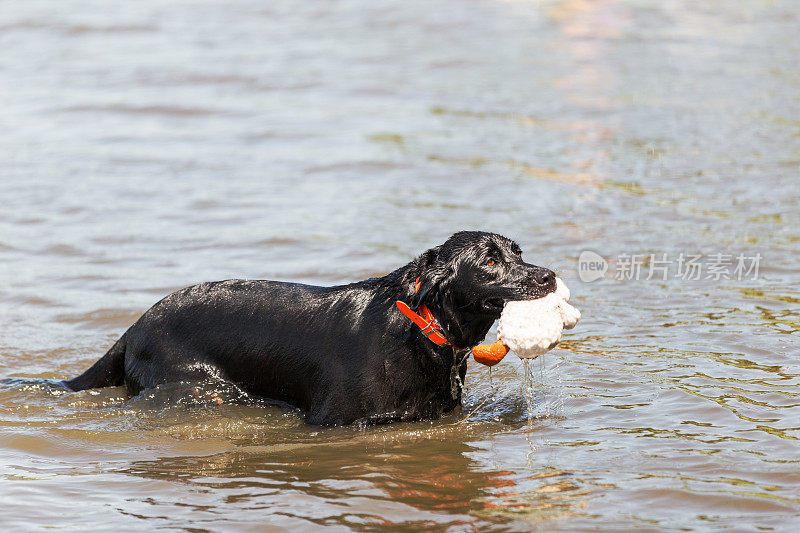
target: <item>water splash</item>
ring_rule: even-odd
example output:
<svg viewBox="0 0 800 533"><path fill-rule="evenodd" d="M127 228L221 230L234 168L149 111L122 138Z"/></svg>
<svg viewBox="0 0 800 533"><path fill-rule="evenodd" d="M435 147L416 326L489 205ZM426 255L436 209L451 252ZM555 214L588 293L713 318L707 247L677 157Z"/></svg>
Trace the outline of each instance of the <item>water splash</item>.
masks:
<svg viewBox="0 0 800 533"><path fill-rule="evenodd" d="M522 391L526 402L528 423L531 424L533 420L556 419L563 417L564 403L564 392L561 386L562 377L559 371L560 362L557 358L553 365L548 366L544 361L544 355L539 357L538 372L535 371L535 363L530 360L523 359L523 378Z"/></svg>
<svg viewBox="0 0 800 533"><path fill-rule="evenodd" d="M527 359L523 359L523 394L526 400L528 420L529 425L532 424L533 418L534 418L533 405L534 398L533 381L529 366L529 362Z"/></svg>

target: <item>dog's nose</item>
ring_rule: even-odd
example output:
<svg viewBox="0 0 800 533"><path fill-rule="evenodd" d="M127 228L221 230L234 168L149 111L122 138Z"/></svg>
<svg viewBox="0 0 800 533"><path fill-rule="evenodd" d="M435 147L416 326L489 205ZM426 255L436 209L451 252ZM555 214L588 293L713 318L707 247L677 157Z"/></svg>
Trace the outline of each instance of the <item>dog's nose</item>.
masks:
<svg viewBox="0 0 800 533"><path fill-rule="evenodd" d="M534 272L533 276L534 280L537 284L545 287L555 285L555 279L556 277L554 272L548 269L544 268L540 268Z"/></svg>

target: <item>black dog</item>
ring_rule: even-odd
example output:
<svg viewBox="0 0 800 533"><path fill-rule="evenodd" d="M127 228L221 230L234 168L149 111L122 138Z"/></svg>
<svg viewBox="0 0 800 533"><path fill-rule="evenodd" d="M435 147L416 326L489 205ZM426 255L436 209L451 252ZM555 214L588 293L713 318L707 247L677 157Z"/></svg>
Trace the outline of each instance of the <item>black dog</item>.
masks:
<svg viewBox="0 0 800 533"><path fill-rule="evenodd" d="M335 287L323 287L264 280L232 280L204 283L180 290L159 301L132 325L100 360L79 377L63 382L72 390L125 385L130 395L166 382L220 380L231 382L250 394L301 408L311 424L336 425L439 418L459 405L469 350L481 341L501 313L505 301L537 298L555 290L555 274L548 269L524 263L517 243L494 233L458 232L448 240L386 276ZM425 333L399 310L398 300L423 313L429 308L446 343L437 344Z"/></svg>

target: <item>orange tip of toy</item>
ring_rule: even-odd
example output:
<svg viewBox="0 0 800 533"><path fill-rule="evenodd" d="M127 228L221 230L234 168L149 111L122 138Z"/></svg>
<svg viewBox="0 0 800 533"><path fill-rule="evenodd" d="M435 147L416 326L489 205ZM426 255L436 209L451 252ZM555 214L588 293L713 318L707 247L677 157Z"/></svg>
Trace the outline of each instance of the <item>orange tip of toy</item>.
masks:
<svg viewBox="0 0 800 533"><path fill-rule="evenodd" d="M495 365L503 359L510 349L499 340L492 344L475 346L473 349L473 356L476 362L483 364L490 367Z"/></svg>

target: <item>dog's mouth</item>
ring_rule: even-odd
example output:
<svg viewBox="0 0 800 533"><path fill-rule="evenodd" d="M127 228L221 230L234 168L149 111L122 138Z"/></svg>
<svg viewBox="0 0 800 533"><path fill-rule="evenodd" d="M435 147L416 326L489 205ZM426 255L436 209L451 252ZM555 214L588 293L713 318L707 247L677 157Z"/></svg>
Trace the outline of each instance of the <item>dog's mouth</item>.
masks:
<svg viewBox="0 0 800 533"><path fill-rule="evenodd" d="M492 297L494 298L489 298L483 301L483 307L488 311L492 312L501 313L504 307L505 303L505 299L498 297Z"/></svg>
<svg viewBox="0 0 800 533"><path fill-rule="evenodd" d="M541 298L555 291L555 288L548 290L542 289L525 291L506 297L492 297L484 299L482 303L484 309L489 312L498 314L502 312L506 302L510 301L527 300L533 300Z"/></svg>

